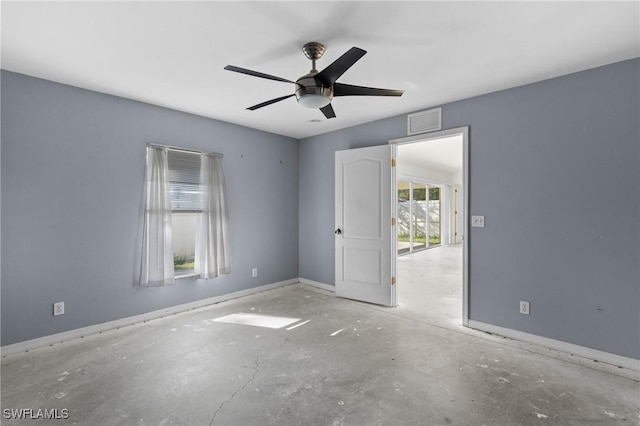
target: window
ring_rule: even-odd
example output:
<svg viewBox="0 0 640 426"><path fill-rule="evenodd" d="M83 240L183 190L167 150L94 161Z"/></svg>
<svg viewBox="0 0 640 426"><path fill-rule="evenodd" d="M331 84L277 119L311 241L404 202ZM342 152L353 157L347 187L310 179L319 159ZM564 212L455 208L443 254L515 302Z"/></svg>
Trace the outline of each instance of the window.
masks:
<svg viewBox="0 0 640 426"><path fill-rule="evenodd" d="M147 163L144 225L140 275L140 286L164 286L173 284L175 277L194 275L202 279L210 279L230 272L227 219L225 193L225 182L221 155L189 151L153 145L147 147Z"/></svg>
<svg viewBox="0 0 640 426"><path fill-rule="evenodd" d="M198 215L202 214L203 189L200 182L201 170L201 157L199 153L169 149L167 158L168 162L168 174L171 204L171 215L173 230L173 252L174 272L176 277L194 274L196 238L196 231Z"/></svg>

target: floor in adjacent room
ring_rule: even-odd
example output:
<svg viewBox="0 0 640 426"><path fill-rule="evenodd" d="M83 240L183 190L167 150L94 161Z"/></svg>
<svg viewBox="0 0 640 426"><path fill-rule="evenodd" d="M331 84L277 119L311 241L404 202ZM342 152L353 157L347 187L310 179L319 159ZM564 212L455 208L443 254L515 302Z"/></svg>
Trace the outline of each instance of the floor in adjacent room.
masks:
<svg viewBox="0 0 640 426"><path fill-rule="evenodd" d="M463 328L455 324L446 327L411 313L410 308L383 308L337 298L332 293L298 284L207 307L2 358L2 424L151 425L411 425L639 425L640 386L636 372ZM51 421L6 419L10 409L68 410L68 418Z"/></svg>
<svg viewBox="0 0 640 426"><path fill-rule="evenodd" d="M438 246L398 256L397 260L398 310L410 316L432 324L447 328L458 329L462 326L463 260L463 244Z"/></svg>

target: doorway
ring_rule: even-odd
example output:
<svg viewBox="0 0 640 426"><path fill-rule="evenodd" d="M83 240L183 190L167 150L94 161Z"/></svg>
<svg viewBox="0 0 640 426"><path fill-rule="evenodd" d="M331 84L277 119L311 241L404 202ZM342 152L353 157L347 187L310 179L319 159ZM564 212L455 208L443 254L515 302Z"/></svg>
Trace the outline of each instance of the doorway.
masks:
<svg viewBox="0 0 640 426"><path fill-rule="evenodd" d="M432 323L449 327L467 325L468 321L466 250L464 239L467 227L466 221L468 176L467 151L467 127L390 141L395 146L396 176L396 266L398 309L409 311L413 315Z"/></svg>

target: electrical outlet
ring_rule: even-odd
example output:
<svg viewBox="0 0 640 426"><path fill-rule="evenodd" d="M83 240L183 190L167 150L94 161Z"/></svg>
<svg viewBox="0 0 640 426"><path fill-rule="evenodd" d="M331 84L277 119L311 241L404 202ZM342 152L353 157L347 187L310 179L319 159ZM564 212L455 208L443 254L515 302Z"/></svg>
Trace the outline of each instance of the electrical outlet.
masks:
<svg viewBox="0 0 640 426"><path fill-rule="evenodd" d="M257 268L253 268L252 271L252 277L257 277L258 275L258 270Z"/></svg>
<svg viewBox="0 0 640 426"><path fill-rule="evenodd" d="M57 316L62 315L65 313L65 309L64 302L57 302L53 304L53 316Z"/></svg>
<svg viewBox="0 0 640 426"><path fill-rule="evenodd" d="M530 313L530 306L529 302L525 301L520 301L519 303L520 309L520 313L525 315L529 315Z"/></svg>
<svg viewBox="0 0 640 426"><path fill-rule="evenodd" d="M484 228L485 224L485 217L483 216L472 216L471 225L473 227L479 227Z"/></svg>

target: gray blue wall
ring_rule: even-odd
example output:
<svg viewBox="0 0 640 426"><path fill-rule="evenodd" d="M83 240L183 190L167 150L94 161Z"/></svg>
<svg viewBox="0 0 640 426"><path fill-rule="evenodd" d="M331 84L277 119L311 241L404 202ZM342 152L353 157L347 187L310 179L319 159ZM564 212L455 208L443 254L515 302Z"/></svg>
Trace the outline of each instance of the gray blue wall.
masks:
<svg viewBox="0 0 640 426"><path fill-rule="evenodd" d="M486 215L486 228L472 228L469 237L469 315L470 319L634 358L640 357L640 61L635 59L542 82L443 105L443 129L469 125L470 133L470 215ZM299 148L300 186L300 277L333 285L334 151L388 143L389 139L406 136L406 119L404 115L301 140ZM518 300L531 302L531 316L520 315L518 311Z"/></svg>
<svg viewBox="0 0 640 426"><path fill-rule="evenodd" d="M3 345L297 277L333 285L334 151L381 144L406 135L406 116L399 116L309 138L301 141L2 71L2 294L2 341ZM486 228L473 228L467 238L470 250L470 319L640 359L640 63L637 59L442 106L444 128L470 126L470 213L486 215ZM233 274L208 281L187 280L165 289L141 289L134 285L141 227L145 145L148 141L224 153L228 187ZM52 302L65 300L67 314L52 318ZM531 302L531 316L518 314L518 300ZM251 278L251 267L259 267L259 278Z"/></svg>
<svg viewBox="0 0 640 426"><path fill-rule="evenodd" d="M298 144L297 140L3 71L2 83L2 193L2 284L1 301L2 345L9 344L151 311L298 277ZM232 274L207 281L179 280L175 286L156 290L135 287L136 261L139 253L144 181L145 145L152 142L223 153L227 186ZM66 315L52 318L52 302L65 301ZM251 267L259 268L258 278L251 278Z"/></svg>

